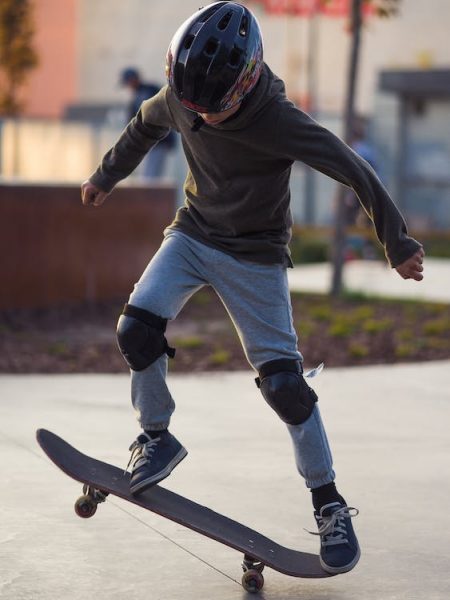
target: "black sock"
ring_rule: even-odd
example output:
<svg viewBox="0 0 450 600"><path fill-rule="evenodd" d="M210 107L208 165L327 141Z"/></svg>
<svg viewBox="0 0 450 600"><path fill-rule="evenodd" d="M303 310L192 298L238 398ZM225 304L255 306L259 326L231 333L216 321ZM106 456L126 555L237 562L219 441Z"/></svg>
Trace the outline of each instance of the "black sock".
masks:
<svg viewBox="0 0 450 600"><path fill-rule="evenodd" d="M329 504L335 502L345 503L344 498L339 494L334 481L330 483L317 488L311 489L313 505L316 512L320 512L320 510L324 505Z"/></svg>
<svg viewBox="0 0 450 600"><path fill-rule="evenodd" d="M165 433L167 430L168 429L164 429L160 430L145 430L145 432L151 439L155 439L157 436L158 438L161 433Z"/></svg>

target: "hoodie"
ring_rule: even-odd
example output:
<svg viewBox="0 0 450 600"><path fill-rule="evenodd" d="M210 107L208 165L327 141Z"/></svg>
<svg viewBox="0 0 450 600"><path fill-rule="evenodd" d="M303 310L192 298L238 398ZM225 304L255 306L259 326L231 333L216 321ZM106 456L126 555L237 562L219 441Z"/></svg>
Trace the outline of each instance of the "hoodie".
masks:
<svg viewBox="0 0 450 600"><path fill-rule="evenodd" d="M110 192L117 182L126 177L135 169L146 153L173 129L179 132L189 168L184 186L185 202L166 231L179 230L211 247L216 248L240 259L266 264L292 265L288 246L293 222L290 207L290 176L293 162L300 161L353 189L363 207L373 222L379 240L391 265L398 266L421 248L419 243L408 235L404 220L370 165L337 137L295 106L286 96L284 84L265 64L259 82L238 112L222 123L212 126L200 122L194 113L182 106L169 86L164 86L157 95L143 103L135 118L130 122L114 147L108 151L90 181L103 191Z"/></svg>

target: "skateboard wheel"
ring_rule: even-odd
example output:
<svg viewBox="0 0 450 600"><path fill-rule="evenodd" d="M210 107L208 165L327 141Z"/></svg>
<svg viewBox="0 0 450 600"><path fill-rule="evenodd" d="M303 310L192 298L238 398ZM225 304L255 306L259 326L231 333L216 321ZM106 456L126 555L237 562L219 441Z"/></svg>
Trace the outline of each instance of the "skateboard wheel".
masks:
<svg viewBox="0 0 450 600"><path fill-rule="evenodd" d="M262 574L259 570L254 569L250 569L246 571L242 577L242 585L245 590L250 593L256 593L260 591L263 587L264 583L264 578Z"/></svg>
<svg viewBox="0 0 450 600"><path fill-rule="evenodd" d="M82 518L88 518L92 517L95 513L97 509L97 504L90 495L84 495L77 499L74 507L77 515Z"/></svg>

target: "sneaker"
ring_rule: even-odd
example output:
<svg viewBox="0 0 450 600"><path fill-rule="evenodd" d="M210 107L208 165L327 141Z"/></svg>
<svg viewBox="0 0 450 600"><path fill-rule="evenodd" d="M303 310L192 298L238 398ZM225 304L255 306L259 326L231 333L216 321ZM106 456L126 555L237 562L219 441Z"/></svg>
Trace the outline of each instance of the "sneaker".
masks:
<svg viewBox="0 0 450 600"><path fill-rule="evenodd" d="M148 434L144 433L138 436L129 449L132 453L127 468L131 465L130 492L134 494L141 492L145 489L156 484L168 476L177 464L181 462L187 455L187 451L178 441L174 436L167 431L159 434L156 438L152 439Z"/></svg>
<svg viewBox="0 0 450 600"><path fill-rule="evenodd" d="M353 507L349 507L339 502L333 502L322 507L319 513L314 513L318 526L319 530L318 534L321 539L320 560L322 568L327 572L331 574L345 573L354 568L359 560L360 556L360 549L358 543L352 524L351 519L358 515L359 511Z"/></svg>

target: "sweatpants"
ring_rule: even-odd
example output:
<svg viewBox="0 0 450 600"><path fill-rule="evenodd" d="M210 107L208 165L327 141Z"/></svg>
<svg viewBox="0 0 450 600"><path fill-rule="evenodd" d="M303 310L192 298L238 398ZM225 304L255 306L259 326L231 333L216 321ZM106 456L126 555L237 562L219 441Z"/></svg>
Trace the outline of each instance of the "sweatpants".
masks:
<svg viewBox="0 0 450 600"><path fill-rule="evenodd" d="M214 289L227 311L240 339L248 362L257 372L264 363L279 359L304 360L297 346L298 339L293 325L292 312L286 269L283 265L266 265L238 259L217 249L208 246L179 231L169 230L160 248L148 265L129 297L129 304L151 312L165 319L173 320L196 291L208 285ZM132 403L142 428L149 431L167 428L176 405L166 383L168 357L164 354L144 370L138 371L131 370L131 385ZM313 412L306 422L299 425L287 425L293 444L297 468L308 488L318 487L334 480L331 452L318 407L316 403ZM130 319L122 314L121 319Z"/></svg>

